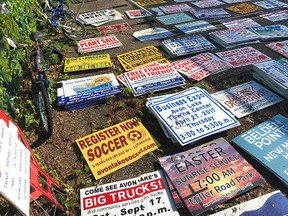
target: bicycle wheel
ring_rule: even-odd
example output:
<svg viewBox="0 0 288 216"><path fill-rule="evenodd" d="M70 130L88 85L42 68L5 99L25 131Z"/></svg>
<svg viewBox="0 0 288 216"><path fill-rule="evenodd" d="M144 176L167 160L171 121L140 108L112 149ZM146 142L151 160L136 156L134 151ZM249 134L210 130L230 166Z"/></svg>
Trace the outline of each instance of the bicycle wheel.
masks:
<svg viewBox="0 0 288 216"><path fill-rule="evenodd" d="M75 19L71 19L67 21L62 27L63 32L66 37L72 40L80 40L84 38L86 34L86 29L84 25L79 21Z"/></svg>
<svg viewBox="0 0 288 216"><path fill-rule="evenodd" d="M49 3L52 8L55 8L59 5L60 1L61 0L49 0ZM62 1L63 3L63 5L64 11L68 11L69 9L69 5L66 3Z"/></svg>
<svg viewBox="0 0 288 216"><path fill-rule="evenodd" d="M38 109L38 112L40 117L40 121L43 127L43 129L45 133L48 138L52 136L53 128L52 117L52 113L49 101L49 96L47 91L42 82L38 83L37 82L38 94L36 98L36 101Z"/></svg>

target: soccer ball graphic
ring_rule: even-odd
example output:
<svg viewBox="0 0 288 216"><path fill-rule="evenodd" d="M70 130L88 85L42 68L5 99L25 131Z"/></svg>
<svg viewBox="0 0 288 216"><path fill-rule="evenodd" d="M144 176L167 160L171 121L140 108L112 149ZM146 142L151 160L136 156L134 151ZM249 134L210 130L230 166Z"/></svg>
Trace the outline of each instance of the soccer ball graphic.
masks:
<svg viewBox="0 0 288 216"><path fill-rule="evenodd" d="M127 138L132 141L136 141L140 140L143 136L143 133L142 132L137 130L134 130L132 131L127 134Z"/></svg>

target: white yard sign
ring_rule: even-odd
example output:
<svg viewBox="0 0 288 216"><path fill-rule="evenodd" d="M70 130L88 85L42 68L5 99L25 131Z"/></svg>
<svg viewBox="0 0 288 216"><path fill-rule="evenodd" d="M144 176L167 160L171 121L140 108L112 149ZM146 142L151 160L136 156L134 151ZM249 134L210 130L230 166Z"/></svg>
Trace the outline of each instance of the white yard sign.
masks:
<svg viewBox="0 0 288 216"><path fill-rule="evenodd" d="M80 191L81 215L84 216L106 215L113 216L125 215L130 216L135 215L139 216L142 215L149 216L147 215L170 216L178 216L179 214L176 209L163 173L159 170L154 172L148 173L136 178L125 180L103 185L82 189Z"/></svg>
<svg viewBox="0 0 288 216"><path fill-rule="evenodd" d="M263 109L267 107L271 106L282 101L283 99L277 95L254 81L252 81L221 91L212 94L212 96L218 101L226 108L230 111L238 118L240 118Z"/></svg>
<svg viewBox="0 0 288 216"><path fill-rule="evenodd" d="M236 126L239 125L238 121L209 95L205 90L192 88L153 103L148 103L147 106L153 113L165 126L177 141L182 145L190 144L205 137Z"/></svg>
<svg viewBox="0 0 288 216"><path fill-rule="evenodd" d="M30 153L28 149L21 143L16 134L12 131L1 121L0 124L0 194L13 204L21 213L25 215L29 215L30 191Z"/></svg>

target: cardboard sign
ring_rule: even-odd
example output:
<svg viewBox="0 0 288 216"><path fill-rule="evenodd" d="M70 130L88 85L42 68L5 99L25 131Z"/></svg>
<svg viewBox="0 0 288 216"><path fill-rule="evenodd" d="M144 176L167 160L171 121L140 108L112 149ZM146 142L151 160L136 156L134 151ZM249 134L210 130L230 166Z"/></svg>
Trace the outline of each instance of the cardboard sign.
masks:
<svg viewBox="0 0 288 216"><path fill-rule="evenodd" d="M271 58L269 57L257 50L252 47L242 47L244 48L235 49L216 53L216 55L217 55L225 61L232 65L235 68L244 66L260 62L271 60Z"/></svg>
<svg viewBox="0 0 288 216"><path fill-rule="evenodd" d="M103 68L112 67L113 64L112 63L109 54L104 54L100 55L95 55L79 57L69 58L65 58L64 67L64 72L73 72L87 70Z"/></svg>
<svg viewBox="0 0 288 216"><path fill-rule="evenodd" d="M122 46L122 44L117 38L115 35L107 35L109 36L104 36L100 37L92 38L81 40L77 42L78 50L79 53L92 52L104 50L118 47Z"/></svg>
<svg viewBox="0 0 288 216"><path fill-rule="evenodd" d="M237 152L223 137L212 141L186 151L169 156L159 158L160 164L170 179L186 206L188 208L192 215L199 215L215 206L255 187L264 182L263 177Z"/></svg>
<svg viewBox="0 0 288 216"><path fill-rule="evenodd" d="M169 211L169 216L179 216L174 204L164 175L162 171L156 171L154 172L150 172L135 178L97 186L80 190L81 214L82 216L109 215L116 215L114 216L123 215L154 215L165 216Z"/></svg>
<svg viewBox="0 0 288 216"><path fill-rule="evenodd" d="M115 33L123 31L127 31L132 30L132 27L127 23L121 23L117 24L110 25L99 27L97 28L100 34L106 34Z"/></svg>
<svg viewBox="0 0 288 216"><path fill-rule="evenodd" d="M24 215L29 215L30 191L30 152L18 138L15 130L11 131L2 119L0 122L0 165L0 194L4 197L10 202Z"/></svg>
<svg viewBox="0 0 288 216"><path fill-rule="evenodd" d="M255 5L254 5L247 3L241 3L239 4L227 7L226 9L227 9L234 12L241 14L246 14L254 12L258 10L261 10L261 8Z"/></svg>
<svg viewBox="0 0 288 216"><path fill-rule="evenodd" d="M158 148L155 142L143 124L135 119L131 119L126 121L99 131L76 140L78 146L90 168L95 178L95 179L99 179L109 174L134 162L139 159L144 155Z"/></svg>
<svg viewBox="0 0 288 216"><path fill-rule="evenodd" d="M244 83L240 85L229 88L212 94L213 97L227 109L233 113L237 118L241 118L250 114L258 111L273 105L282 101L283 99L276 94L267 89L254 81L249 81L251 82Z"/></svg>
<svg viewBox="0 0 288 216"><path fill-rule="evenodd" d="M256 126L233 139L232 141L247 152L276 175L288 186L288 152L287 154L288 146L288 119L282 115L278 114L272 118Z"/></svg>
<svg viewBox="0 0 288 216"><path fill-rule="evenodd" d="M154 46L148 46L143 48L132 51L118 55L117 58L123 67L125 71L128 71L133 70L151 62L156 61L160 63L163 62L163 63L167 62L167 60L165 61L164 55Z"/></svg>

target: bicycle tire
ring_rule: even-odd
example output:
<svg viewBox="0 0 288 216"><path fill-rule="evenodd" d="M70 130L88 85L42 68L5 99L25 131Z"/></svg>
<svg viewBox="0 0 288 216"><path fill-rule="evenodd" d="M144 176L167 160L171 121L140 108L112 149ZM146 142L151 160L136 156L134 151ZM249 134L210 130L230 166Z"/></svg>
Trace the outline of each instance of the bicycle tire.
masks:
<svg viewBox="0 0 288 216"><path fill-rule="evenodd" d="M62 27L63 32L66 37L72 40L80 40L84 38L86 34L86 29L84 25L79 21L75 19L69 19Z"/></svg>
<svg viewBox="0 0 288 216"><path fill-rule="evenodd" d="M40 121L42 126L43 126L43 130L45 134L48 138L52 136L53 131L52 112L50 104L49 96L42 82L38 83L37 82L38 93L38 97L35 97L39 100L35 102L38 104L38 110L37 110L40 117Z"/></svg>
<svg viewBox="0 0 288 216"><path fill-rule="evenodd" d="M49 3L52 8L56 8L59 4L60 1L58 0L49 0ZM63 2L64 11L68 11L70 9L69 5L65 2Z"/></svg>

